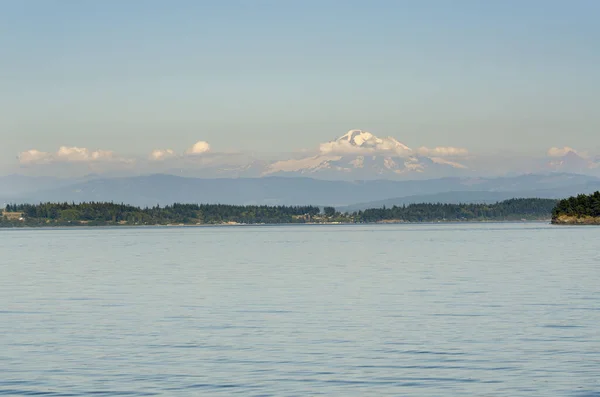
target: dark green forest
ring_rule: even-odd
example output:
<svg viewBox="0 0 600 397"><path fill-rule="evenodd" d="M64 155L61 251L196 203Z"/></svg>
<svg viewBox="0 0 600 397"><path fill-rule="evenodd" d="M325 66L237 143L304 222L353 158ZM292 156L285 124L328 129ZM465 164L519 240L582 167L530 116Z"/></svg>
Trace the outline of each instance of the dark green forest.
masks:
<svg viewBox="0 0 600 397"><path fill-rule="evenodd" d="M600 217L600 190L590 195L580 195L561 200L557 204L552 212L553 220L561 216L574 217L580 218L587 217Z"/></svg>
<svg viewBox="0 0 600 397"><path fill-rule="evenodd" d="M120 224L135 225L197 224L219 224L231 222L244 223L299 223L306 222L316 215L320 213L319 207L309 206L254 206L179 204L173 204L172 206L143 208L122 204L91 202L93 203L45 203L36 205L26 204L19 205L11 204L7 206L5 211L9 213L21 213L24 220L19 223L32 226L42 225L116 225ZM17 225L18 220L9 220L5 215L4 224Z"/></svg>
<svg viewBox="0 0 600 397"><path fill-rule="evenodd" d="M406 206L377 209L369 209L357 213L357 218L362 222L374 222L395 220L409 222L459 221L510 220L535 220L550 219L552 210L557 201L550 199L534 199L510 199L494 204L413 204Z"/></svg>
<svg viewBox="0 0 600 397"><path fill-rule="evenodd" d="M43 203L35 205L29 204L11 204L7 205L0 220L1 227L27 226L72 226L85 225L90 226L123 225L224 224L229 223L252 224L315 223L341 222L346 223L405 222L472 221L535 220L550 219L557 201L548 199L512 199L493 204L415 204L386 208L374 209L342 214L333 207L301 206L250 206L207 204L174 204L170 206L141 208L125 204L105 203Z"/></svg>

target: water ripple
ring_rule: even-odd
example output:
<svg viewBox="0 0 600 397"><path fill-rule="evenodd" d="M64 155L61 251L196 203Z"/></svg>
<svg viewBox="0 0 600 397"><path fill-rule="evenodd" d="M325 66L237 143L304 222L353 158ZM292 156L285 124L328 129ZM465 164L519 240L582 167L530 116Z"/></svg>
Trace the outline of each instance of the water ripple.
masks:
<svg viewBox="0 0 600 397"><path fill-rule="evenodd" d="M0 395L23 396L163 396L231 395L258 396L490 396L509 397L542 396L599 397L600 336L596 330L600 321L600 262L595 243L600 237L600 228L554 228L543 225L475 225L404 225L325 228L306 226L232 229L226 232L212 228L89 229L84 233L60 230L0 231L0 302Z"/></svg>

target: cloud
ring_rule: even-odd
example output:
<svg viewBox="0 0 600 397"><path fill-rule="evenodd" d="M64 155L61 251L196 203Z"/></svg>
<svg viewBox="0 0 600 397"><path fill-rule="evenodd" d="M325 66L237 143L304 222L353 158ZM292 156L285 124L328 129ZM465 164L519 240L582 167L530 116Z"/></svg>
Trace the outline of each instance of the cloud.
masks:
<svg viewBox="0 0 600 397"><path fill-rule="evenodd" d="M194 155L206 153L206 152L210 151L210 145L208 142L204 141L198 141L191 147L186 151L186 154L190 155Z"/></svg>
<svg viewBox="0 0 600 397"><path fill-rule="evenodd" d="M52 155L49 153L40 151L35 149L31 149L20 153L17 157L19 161L19 163L24 164L43 164L48 163L52 161Z"/></svg>
<svg viewBox="0 0 600 397"><path fill-rule="evenodd" d="M469 153L466 148L450 147L442 147L428 148L423 146L418 149L417 152L420 155L424 156L447 157L463 157L468 155Z"/></svg>
<svg viewBox="0 0 600 397"><path fill-rule="evenodd" d="M548 150L547 155L550 157L562 157L566 155L571 152L575 154L578 154L577 150L567 146L563 147L564 148L553 147Z"/></svg>
<svg viewBox="0 0 600 397"><path fill-rule="evenodd" d="M150 155L150 159L156 161L161 161L168 158L175 157L176 155L174 151L170 149L157 149L152 151Z"/></svg>
<svg viewBox="0 0 600 397"><path fill-rule="evenodd" d="M332 142L321 143L319 146L319 152L322 154L341 154L358 153L365 152L365 148L358 147L351 144L349 142L331 141Z"/></svg>
<svg viewBox="0 0 600 397"><path fill-rule="evenodd" d="M112 151L102 150L97 150L93 151L86 148L62 146L54 153L45 152L33 149L22 152L18 155L18 159L21 164L39 164L60 163L103 162L118 162L131 163L132 160L119 157Z"/></svg>
<svg viewBox="0 0 600 397"><path fill-rule="evenodd" d="M193 156L201 154L206 154L210 152L211 148L209 143L205 141L198 141L193 145L185 151L184 155L178 155L174 150L170 149L156 149L151 152L149 157L153 161L162 161L167 159L178 158L182 158L186 156Z"/></svg>
<svg viewBox="0 0 600 397"><path fill-rule="evenodd" d="M431 159L434 163L439 164L447 165L451 166L455 168L465 169L469 168L463 164L458 163L454 161L449 161L443 158L439 157L432 157Z"/></svg>
<svg viewBox="0 0 600 397"><path fill-rule="evenodd" d="M73 147L69 147L63 146L59 148L56 154L56 158L60 161L73 162L105 161L110 161L117 160L116 154L112 151L101 150L91 151L87 148Z"/></svg>

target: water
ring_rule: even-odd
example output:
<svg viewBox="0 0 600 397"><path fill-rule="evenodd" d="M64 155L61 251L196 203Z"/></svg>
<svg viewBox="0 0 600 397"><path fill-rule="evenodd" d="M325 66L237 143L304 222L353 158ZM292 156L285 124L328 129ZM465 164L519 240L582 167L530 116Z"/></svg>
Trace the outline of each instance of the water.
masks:
<svg viewBox="0 0 600 397"><path fill-rule="evenodd" d="M514 224L149 228L0 230L0 394L66 396L100 395L387 396L600 396L600 227L555 227L541 224Z"/></svg>

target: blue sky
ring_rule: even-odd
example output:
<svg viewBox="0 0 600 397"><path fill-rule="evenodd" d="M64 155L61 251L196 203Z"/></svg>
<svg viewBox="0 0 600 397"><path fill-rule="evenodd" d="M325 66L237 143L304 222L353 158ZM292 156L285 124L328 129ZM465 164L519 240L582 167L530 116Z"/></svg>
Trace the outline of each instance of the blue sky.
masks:
<svg viewBox="0 0 600 397"><path fill-rule="evenodd" d="M0 166L8 167L22 150L54 151L62 145L111 150L130 156L145 156L155 148L170 148L181 152L198 140L206 140L217 151L289 152L309 148L358 127L382 136L391 135L410 146L456 146L482 153L515 152L528 154L543 153L549 146L570 146L586 151L600 148L600 72L600 24L600 1L483 1L467 0L445 1L260 1L156 1L0 0L0 134Z"/></svg>

